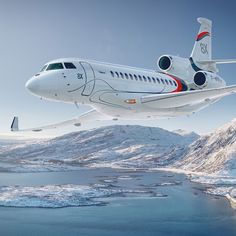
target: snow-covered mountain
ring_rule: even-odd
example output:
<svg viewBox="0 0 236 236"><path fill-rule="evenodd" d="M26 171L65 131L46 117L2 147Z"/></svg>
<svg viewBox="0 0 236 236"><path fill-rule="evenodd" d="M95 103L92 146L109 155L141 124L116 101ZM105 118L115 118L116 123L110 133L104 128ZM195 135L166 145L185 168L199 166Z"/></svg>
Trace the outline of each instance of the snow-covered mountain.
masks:
<svg viewBox="0 0 236 236"><path fill-rule="evenodd" d="M177 130L171 132L160 128L124 125L119 125L104 127L96 129L72 133L49 140L44 140L29 142L23 142L5 145L2 145L0 149L0 167L4 170L24 171L31 170L53 170L84 167L113 167L150 168L161 167L176 168L189 171L202 172L208 174L226 174L234 174L236 166L236 119L209 134L199 137L196 133Z"/></svg>
<svg viewBox="0 0 236 236"><path fill-rule="evenodd" d="M180 158L171 166L173 167L190 172L188 171L193 171L190 177L191 180L197 182L207 185L206 193L216 195L225 196L230 202L232 207L236 209L236 190L235 186L236 182L236 119L235 119L221 127L210 134L201 137L186 148L182 158Z"/></svg>
<svg viewBox="0 0 236 236"><path fill-rule="evenodd" d="M90 130L77 132L65 135L54 139L9 146L9 148L0 148L0 164L3 169L15 171L22 171L33 170L37 171L42 170L54 170L72 168L77 168L83 166L109 166L142 168L157 167L161 167L173 164L177 160L182 157L188 146L199 135L191 133L190 135L185 133L181 135L176 132L171 132L160 128L125 125L127 126L116 125Z"/></svg>
<svg viewBox="0 0 236 236"><path fill-rule="evenodd" d="M228 174L233 174L235 172L236 164L236 118L230 122L216 130L212 133L201 137L189 146L189 148L185 150L186 152L182 159L175 163L174 166L181 169L199 172L209 173Z"/></svg>
<svg viewBox="0 0 236 236"><path fill-rule="evenodd" d="M198 138L201 136L196 133L192 131L189 131L191 132L185 130L179 129L175 130L173 130L173 132L178 134L188 139L189 141L189 143L191 143L198 139Z"/></svg>

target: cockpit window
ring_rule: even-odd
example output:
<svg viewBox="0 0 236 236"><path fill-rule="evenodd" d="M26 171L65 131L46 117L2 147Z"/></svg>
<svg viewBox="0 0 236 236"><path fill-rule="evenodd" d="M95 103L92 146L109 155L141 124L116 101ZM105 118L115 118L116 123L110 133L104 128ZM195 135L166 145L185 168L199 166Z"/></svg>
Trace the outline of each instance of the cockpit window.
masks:
<svg viewBox="0 0 236 236"><path fill-rule="evenodd" d="M54 64L49 64L46 70L48 71L49 70L53 70L64 69L63 64L61 63L52 63Z"/></svg>
<svg viewBox="0 0 236 236"><path fill-rule="evenodd" d="M48 65L44 65L40 72L46 71L45 70L47 66Z"/></svg>
<svg viewBox="0 0 236 236"><path fill-rule="evenodd" d="M69 62L65 62L64 64L66 69L76 69L76 67L73 63Z"/></svg>

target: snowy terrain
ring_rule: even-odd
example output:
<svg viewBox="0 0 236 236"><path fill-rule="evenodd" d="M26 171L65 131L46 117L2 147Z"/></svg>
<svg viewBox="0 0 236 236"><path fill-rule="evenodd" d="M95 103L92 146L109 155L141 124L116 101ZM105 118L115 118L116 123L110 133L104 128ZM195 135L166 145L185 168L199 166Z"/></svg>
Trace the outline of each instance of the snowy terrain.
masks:
<svg viewBox="0 0 236 236"><path fill-rule="evenodd" d="M123 173L115 170L110 173L96 170L98 175L91 175L94 177L86 183L74 184L53 184L26 186L16 185L4 186L0 186L0 206L5 207L26 207L49 208L76 207L87 206L102 206L108 204L112 199L123 198L165 198L169 196L165 193L168 186L178 186L182 185L182 181L180 180L173 179L173 176L159 175L162 181L160 182L150 184L149 181L145 182L142 178L145 173L140 171L138 175L135 171L131 171ZM86 170L83 170L79 177L84 177ZM140 177L142 180L140 183Z"/></svg>
<svg viewBox="0 0 236 236"><path fill-rule="evenodd" d="M161 167L169 165L181 158L186 148L192 141L198 137L198 134L188 133L180 134L159 128L136 126L123 126L117 125L90 130L72 133L54 139L22 144L16 145L16 144L0 149L0 166L3 171L37 171L60 170L65 170L74 169L82 167L113 167L136 168L140 168Z"/></svg>
<svg viewBox="0 0 236 236"><path fill-rule="evenodd" d="M211 194L225 196L230 200L232 206L235 208L236 190L235 186L236 184L236 119L235 119L221 127L210 134L201 137L190 145L185 151L185 155L174 163L172 167L183 170L193 172L191 175L191 180L195 182L206 184L209 188L206 192Z"/></svg>
<svg viewBox="0 0 236 236"><path fill-rule="evenodd" d="M182 130L176 130L172 132L160 128L136 126L123 126L119 125L72 133L54 139L29 142L31 141L2 145L0 149L0 170L5 171L22 172L43 171L74 170L83 167L102 167L142 169L151 169L160 168L187 173L191 173L190 177L192 181L199 182L207 186L207 193L225 196L233 203L236 196L236 164L236 119L211 133L200 137L194 133L189 133ZM25 192L25 189L16 189L9 187L2 196L14 192L20 194ZM51 187L52 191L56 190Z"/></svg>
<svg viewBox="0 0 236 236"><path fill-rule="evenodd" d="M224 174L234 174L236 166L236 119L216 130L211 134L200 137L196 142L192 143L186 151L186 153L181 160L175 163L174 166L182 169L213 174L211 173Z"/></svg>
<svg viewBox="0 0 236 236"><path fill-rule="evenodd" d="M66 184L64 185L55 185L33 186L29 187L11 186L6 186L0 187L0 206L11 207L31 207L50 208L73 207L84 206L105 205L109 198L120 197L138 197L142 196L149 197L165 197L165 195L159 194L153 191L145 189L135 189L113 188L104 184L95 185L84 185Z"/></svg>

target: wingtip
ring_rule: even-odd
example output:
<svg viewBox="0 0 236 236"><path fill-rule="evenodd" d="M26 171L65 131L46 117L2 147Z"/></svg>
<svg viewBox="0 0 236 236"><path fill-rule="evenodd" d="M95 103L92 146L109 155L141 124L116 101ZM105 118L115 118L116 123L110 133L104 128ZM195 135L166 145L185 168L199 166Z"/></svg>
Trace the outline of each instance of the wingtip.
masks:
<svg viewBox="0 0 236 236"><path fill-rule="evenodd" d="M18 117L16 116L14 116L11 126L11 131L14 132L19 131L18 121Z"/></svg>

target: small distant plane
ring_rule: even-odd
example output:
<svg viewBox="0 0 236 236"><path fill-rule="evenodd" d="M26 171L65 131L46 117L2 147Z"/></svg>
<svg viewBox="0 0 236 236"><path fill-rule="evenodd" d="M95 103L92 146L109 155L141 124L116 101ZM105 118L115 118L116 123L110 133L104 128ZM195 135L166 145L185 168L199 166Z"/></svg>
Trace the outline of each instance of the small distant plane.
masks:
<svg viewBox="0 0 236 236"><path fill-rule="evenodd" d="M236 85L226 86L226 83L218 74L217 64L236 63L236 59L218 60L212 60L212 52L211 35L212 23L209 19L203 18L197 18L200 25L200 29L198 34L191 54L189 58L185 58L169 55L163 55L157 61L160 71L144 69L95 61L73 58L58 59L49 62L44 65L41 71L32 77L25 85L28 90L33 94L41 98L75 104L84 104L90 106L91 110L73 119L58 123L30 129L24 129L20 130L18 126L18 117L14 117L11 127L11 131L41 131L45 129L51 129L60 127L65 125L72 124L79 126L82 122L100 120L135 119L151 119L175 117L185 115L189 115L204 108L217 101L221 98L236 92Z"/></svg>

